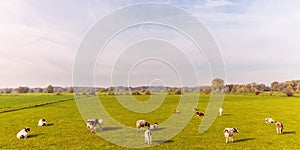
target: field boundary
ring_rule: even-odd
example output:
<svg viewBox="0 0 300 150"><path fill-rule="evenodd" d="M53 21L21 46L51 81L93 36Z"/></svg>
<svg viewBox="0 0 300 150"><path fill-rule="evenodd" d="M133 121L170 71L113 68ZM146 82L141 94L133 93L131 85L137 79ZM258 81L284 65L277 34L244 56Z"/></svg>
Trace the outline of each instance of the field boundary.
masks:
<svg viewBox="0 0 300 150"><path fill-rule="evenodd" d="M0 114L10 112L21 110L27 109L31 108L38 107L46 105L58 103L67 101L74 100L74 98L67 98L69 99L65 99L53 101L43 103L32 105L22 107L9 109L5 110L1 110L0 113Z"/></svg>

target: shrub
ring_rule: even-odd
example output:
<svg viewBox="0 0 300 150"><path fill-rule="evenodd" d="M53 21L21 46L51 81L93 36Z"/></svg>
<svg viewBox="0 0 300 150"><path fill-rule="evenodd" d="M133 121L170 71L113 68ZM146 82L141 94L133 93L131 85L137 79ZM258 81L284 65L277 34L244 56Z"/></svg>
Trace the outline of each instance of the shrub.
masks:
<svg viewBox="0 0 300 150"><path fill-rule="evenodd" d="M174 93L177 95L181 95L182 93L180 89L176 89Z"/></svg>
<svg viewBox="0 0 300 150"><path fill-rule="evenodd" d="M261 93L261 92L257 90L256 92L255 90L255 94L258 95Z"/></svg>
<svg viewBox="0 0 300 150"><path fill-rule="evenodd" d="M292 85L291 87L290 85L286 87L285 92L286 96L291 97L289 96L293 96L294 92L293 87L292 89Z"/></svg>
<svg viewBox="0 0 300 150"><path fill-rule="evenodd" d="M145 95L151 95L151 93L149 89L148 88L145 92Z"/></svg>
<svg viewBox="0 0 300 150"><path fill-rule="evenodd" d="M110 91L109 90L108 95L115 95L114 92L115 91Z"/></svg>
<svg viewBox="0 0 300 150"><path fill-rule="evenodd" d="M58 91L53 94L57 96L61 95L61 93L62 92Z"/></svg>
<svg viewBox="0 0 300 150"><path fill-rule="evenodd" d="M204 88L203 91L205 94L210 94L211 90L210 88Z"/></svg>
<svg viewBox="0 0 300 150"><path fill-rule="evenodd" d="M142 95L139 93L140 92L136 90L132 92L132 95Z"/></svg>

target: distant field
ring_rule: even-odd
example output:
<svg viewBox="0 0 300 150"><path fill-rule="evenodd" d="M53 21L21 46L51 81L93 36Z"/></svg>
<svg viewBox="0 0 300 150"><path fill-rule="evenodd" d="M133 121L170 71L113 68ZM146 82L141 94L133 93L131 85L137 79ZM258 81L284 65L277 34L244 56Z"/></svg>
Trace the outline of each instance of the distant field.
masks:
<svg viewBox="0 0 300 150"><path fill-rule="evenodd" d="M73 98L73 95L71 94L67 94L59 95L55 96L54 94L36 93L32 93L34 94L10 94L0 95L0 112L7 110L11 110L24 107L32 106L48 102L52 102L64 99Z"/></svg>
<svg viewBox="0 0 300 150"><path fill-rule="evenodd" d="M223 106L224 112L224 116L218 117L208 131L202 134L198 133L199 125L201 121L201 117L194 116L185 129L176 136L167 142L157 146L151 147L145 149L299 149L300 145L299 141L300 137L299 119L300 109L300 99L297 94L296 97L286 97L280 94L271 96L264 94L257 96L253 94L228 94L225 98ZM75 101L71 100L22 110L0 113L0 148L3 149L123 149L123 147L117 146L102 139L95 134L87 132L85 124L78 111ZM162 105L152 113L143 114L139 114L129 111L121 106L113 96L109 96L101 95L100 98L110 115L123 124L130 126L134 126L134 122L138 119L143 118L151 122L157 121L159 123L167 119L171 114L170 112L177 106L180 96L172 95L168 95ZM63 99L72 97L72 95L55 96L41 94L43 95L20 95L16 96L8 95L0 95L0 109L8 109ZM224 127L239 127L240 134L235 135L235 142L226 144L223 132ZM266 124L263 119L267 117L271 117L276 120L281 121L284 125L284 134L277 136L274 124ZM25 126L31 127L30 138L20 140L15 137L17 132ZM198 107L201 111L205 111L209 99L209 95L201 95ZM45 118L51 126L45 127L37 127L37 121L41 118ZM138 99L142 101L149 99L149 96L138 96ZM156 136L161 131L154 131L152 136ZM105 126L103 132L107 132L104 130L109 126Z"/></svg>

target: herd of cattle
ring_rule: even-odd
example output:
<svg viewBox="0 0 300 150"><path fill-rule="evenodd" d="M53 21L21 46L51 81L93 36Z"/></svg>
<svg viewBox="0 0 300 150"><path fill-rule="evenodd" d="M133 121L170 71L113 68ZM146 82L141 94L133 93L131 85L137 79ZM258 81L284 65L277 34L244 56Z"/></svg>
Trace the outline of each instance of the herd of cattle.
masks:
<svg viewBox="0 0 300 150"><path fill-rule="evenodd" d="M146 129L144 133L145 140L145 144L147 144L151 145L152 143L152 130L159 130L158 123L155 123L152 125L148 122L144 120L137 120L136 123L136 127L138 131L142 130L143 131L145 126L146 128ZM87 128L90 132L96 132L96 128L97 124L99 126L99 130L102 131L103 130L104 120L102 119L88 119L86 122ZM233 137L235 133L239 133L238 128L225 128L223 131L224 135L226 139L226 143L228 143L230 139L233 143ZM17 133L17 138L27 138L28 136L28 132L31 130L28 126ZM276 122L276 130L277 134L282 134L283 126L284 125L280 122ZM41 118L38 122L38 126L47 126L46 120ZM194 107L193 110L197 116L204 116L204 114L205 113L199 112L198 108ZM265 118L265 122L268 123L275 123L275 120L271 118ZM222 116L223 114L223 109L219 107L219 115ZM180 114L179 110L175 110L174 109L173 114Z"/></svg>

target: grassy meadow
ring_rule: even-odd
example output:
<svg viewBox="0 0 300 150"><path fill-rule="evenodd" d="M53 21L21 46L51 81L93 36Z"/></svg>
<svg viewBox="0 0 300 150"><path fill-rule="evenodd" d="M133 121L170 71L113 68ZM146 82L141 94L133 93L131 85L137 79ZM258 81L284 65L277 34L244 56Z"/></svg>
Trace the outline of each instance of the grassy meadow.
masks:
<svg viewBox="0 0 300 150"><path fill-rule="evenodd" d="M299 123L300 105L300 98L298 94L293 97L289 97L279 94L273 94L273 97L266 94L262 94L257 96L253 94L226 94L223 105L224 115L218 116L213 125L204 133L199 133L198 130L202 117L194 116L186 127L180 133L170 140L162 144L156 146L145 148L148 149L299 149L300 131ZM101 138L94 133L87 132L85 122L80 115L74 100L63 101L59 102L59 100L72 98L71 94L63 94L59 96L44 94L4 95L0 95L0 110L13 110L9 112L0 112L0 149L128 149L110 143ZM150 122L163 122L172 115L172 111L176 108L180 99L179 95L167 95L161 106L151 113L141 114L130 111L120 105L114 96L98 95L101 101L110 115L119 122L127 126L135 127L135 121L142 118ZM234 136L235 142L226 144L223 132L224 127L238 127L240 132ZM283 135L276 135L275 124L266 124L264 120L267 116L283 123L284 126ZM201 94L198 104L200 111L204 112L209 100L209 95ZM17 132L25 127L30 127L29 139L16 139ZM40 118L45 118L50 126L42 127L38 127L37 123ZM151 97L142 95L135 98L140 101L146 101ZM153 137L161 133L160 129L159 131L153 131ZM110 127L105 123L103 133ZM21 107L32 106L25 109L15 109ZM34 106L43 103L48 104L35 107ZM56 103L46 103L57 101ZM141 141L145 140L141 136ZM125 98L130 96L123 95ZM196 94L194 93L185 93L188 94ZM192 111L192 107L188 110ZM160 128L165 128L161 125Z"/></svg>

